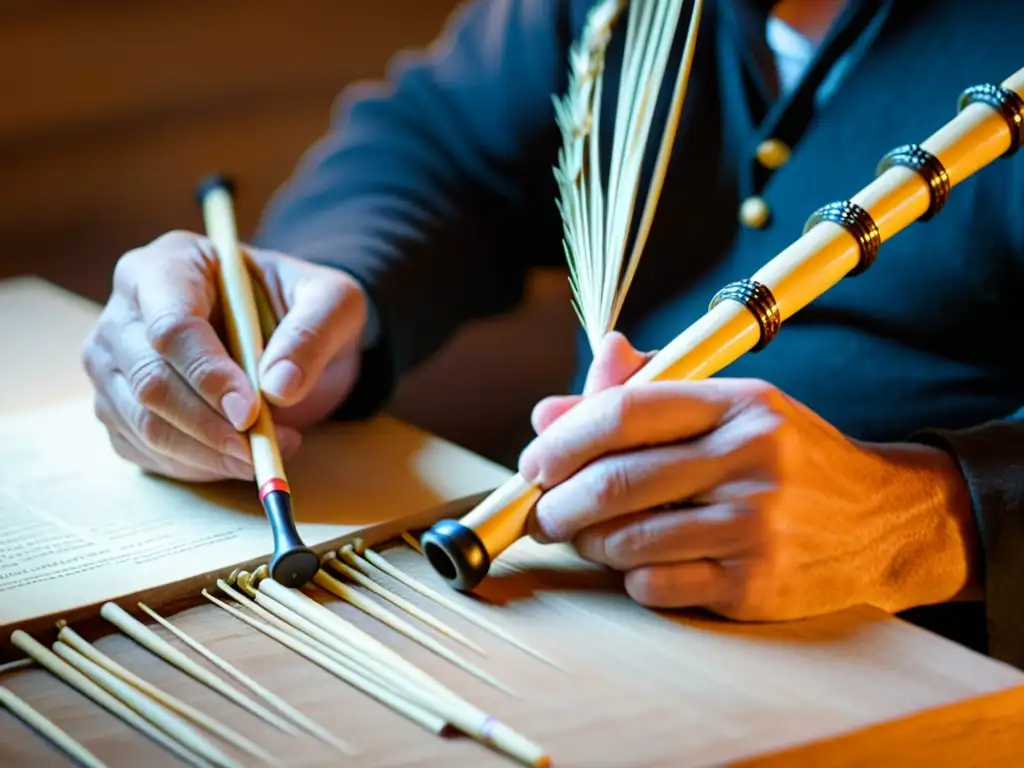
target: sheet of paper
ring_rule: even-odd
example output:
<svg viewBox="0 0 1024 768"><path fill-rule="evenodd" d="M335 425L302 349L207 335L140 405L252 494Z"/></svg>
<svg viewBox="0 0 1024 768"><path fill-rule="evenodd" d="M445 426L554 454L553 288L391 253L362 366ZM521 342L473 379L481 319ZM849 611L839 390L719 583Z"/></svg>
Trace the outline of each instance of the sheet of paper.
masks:
<svg viewBox="0 0 1024 768"><path fill-rule="evenodd" d="M100 313L101 307L34 276L0 281L0 359L4 360L0 373L0 415L17 412L25 408L47 406L90 394L91 386L81 361L83 344Z"/></svg>
<svg viewBox="0 0 1024 768"><path fill-rule="evenodd" d="M0 424L0 626L7 627L29 619L84 607L216 572L227 573L238 564L271 555L273 541L253 483L238 482L186 485L151 476L117 457L87 398L7 417ZM351 425L329 425L308 436L302 450L287 466L300 532L308 545L326 550L341 538L362 535L374 540L466 507L470 500L501 484L510 473L505 469L390 418Z"/></svg>

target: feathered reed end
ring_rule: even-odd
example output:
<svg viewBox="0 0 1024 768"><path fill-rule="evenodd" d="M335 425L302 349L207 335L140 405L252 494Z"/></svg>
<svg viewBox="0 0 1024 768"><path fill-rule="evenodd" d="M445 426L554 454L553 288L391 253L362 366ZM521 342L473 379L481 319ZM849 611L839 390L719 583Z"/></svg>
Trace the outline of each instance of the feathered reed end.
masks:
<svg viewBox="0 0 1024 768"><path fill-rule="evenodd" d="M652 119L683 6L683 0L599 0L590 11L580 37L570 50L570 73L566 95L554 99L556 119L563 140L554 172L560 196L557 203L563 223L563 245L569 267L574 309L593 349L614 327L649 233L674 141L689 74L703 2L694 0L686 41L655 168L636 238L627 262L626 251ZM602 188L599 139L605 57L613 29L626 12L626 36L618 91L607 191Z"/></svg>

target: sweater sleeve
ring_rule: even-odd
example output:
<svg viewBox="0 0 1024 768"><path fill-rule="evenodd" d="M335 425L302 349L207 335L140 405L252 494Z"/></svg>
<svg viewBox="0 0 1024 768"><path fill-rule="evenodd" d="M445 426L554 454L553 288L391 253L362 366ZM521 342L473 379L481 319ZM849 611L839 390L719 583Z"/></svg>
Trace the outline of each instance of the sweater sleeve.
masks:
<svg viewBox="0 0 1024 768"><path fill-rule="evenodd" d="M918 440L949 451L956 459L969 489L983 553L985 608L989 655L1024 670L1024 408L1009 417L961 430L929 430L916 436Z"/></svg>
<svg viewBox="0 0 1024 768"><path fill-rule="evenodd" d="M562 252L552 169L559 145L551 97L563 90L568 62L567 0L478 0L462 6L428 49L396 56L381 84L353 86L341 95L331 132L314 145L266 208L255 243L304 259L344 269L363 285L370 297L372 322L365 340L362 377L339 416L362 417L381 407L402 374L437 351L464 322L510 310L520 300L527 272L536 265L556 263Z"/></svg>

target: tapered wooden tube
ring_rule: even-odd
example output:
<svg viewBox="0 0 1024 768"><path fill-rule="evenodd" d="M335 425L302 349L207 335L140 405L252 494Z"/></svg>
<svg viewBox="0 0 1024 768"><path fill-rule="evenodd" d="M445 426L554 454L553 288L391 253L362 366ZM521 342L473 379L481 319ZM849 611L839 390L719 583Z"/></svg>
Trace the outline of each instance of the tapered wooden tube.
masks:
<svg viewBox="0 0 1024 768"><path fill-rule="evenodd" d="M662 380L695 380L710 377L746 353L762 348L772 340L780 325L846 277L871 268L880 245L916 221L929 219L941 210L952 188L999 158L1014 154L1024 142L1024 67L998 85L984 84L962 91L955 117L919 145L898 146L880 160L875 179L851 198L813 211L803 235L749 278L726 286L712 299L708 312L662 349L627 382L627 386ZM456 590L470 591L486 576L494 559L525 534L528 517L543 492L517 473L460 520L441 520L420 537L423 554L440 577Z"/></svg>
<svg viewBox="0 0 1024 768"><path fill-rule="evenodd" d="M202 207L207 234L217 250L219 285L229 349L233 357L245 371L260 402L257 419L248 432L259 497L271 528L274 552L269 566L274 578L289 587L297 588L307 582L319 569L320 559L301 539L293 515L292 498L269 407L260 393L258 366L263 350L263 338L266 322L262 322L252 279L239 246L232 199L233 185L226 177L212 176L202 183L195 194Z"/></svg>

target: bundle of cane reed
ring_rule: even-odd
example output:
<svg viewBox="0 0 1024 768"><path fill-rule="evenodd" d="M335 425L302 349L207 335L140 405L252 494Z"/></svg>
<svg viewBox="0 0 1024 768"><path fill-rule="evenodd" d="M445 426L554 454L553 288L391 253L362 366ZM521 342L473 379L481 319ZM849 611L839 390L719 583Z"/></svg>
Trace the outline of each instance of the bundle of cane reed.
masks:
<svg viewBox="0 0 1024 768"><path fill-rule="evenodd" d="M667 170L685 96L703 2L695 0L654 169L635 235L630 238L642 171L655 112L684 4L683 0L599 0L590 12L582 32L571 53L568 91L555 101L556 119L563 141L554 173L559 191L558 206L564 226L563 244L569 268L574 309L593 349L614 327L644 249ZM613 29L625 17L626 28L608 175L602 180L600 138L605 61Z"/></svg>

